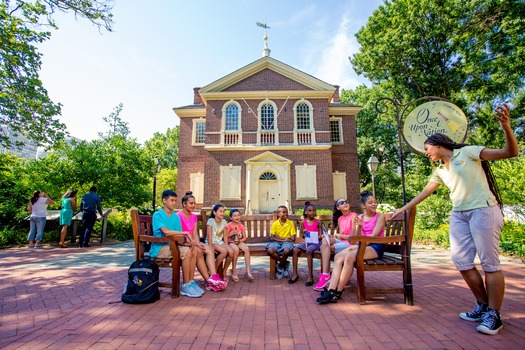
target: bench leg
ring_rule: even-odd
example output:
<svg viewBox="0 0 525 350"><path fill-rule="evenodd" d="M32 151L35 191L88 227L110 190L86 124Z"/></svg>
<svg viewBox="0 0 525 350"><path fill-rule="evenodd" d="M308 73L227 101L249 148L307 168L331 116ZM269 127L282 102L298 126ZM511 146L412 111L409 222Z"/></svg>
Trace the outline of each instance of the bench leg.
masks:
<svg viewBox="0 0 525 350"><path fill-rule="evenodd" d="M276 278L276 260L271 257L269 257L270 261L270 278L271 280L275 280Z"/></svg>
<svg viewBox="0 0 525 350"><path fill-rule="evenodd" d="M171 285L172 290L171 297L174 298L178 298L180 295L180 276L181 272L180 259L172 259L175 260L171 263L173 264L172 269L172 287Z"/></svg>
<svg viewBox="0 0 525 350"><path fill-rule="evenodd" d="M365 305L366 303L366 288L364 272L364 266L363 266L359 264L357 266L357 272L358 292L358 300L361 305Z"/></svg>

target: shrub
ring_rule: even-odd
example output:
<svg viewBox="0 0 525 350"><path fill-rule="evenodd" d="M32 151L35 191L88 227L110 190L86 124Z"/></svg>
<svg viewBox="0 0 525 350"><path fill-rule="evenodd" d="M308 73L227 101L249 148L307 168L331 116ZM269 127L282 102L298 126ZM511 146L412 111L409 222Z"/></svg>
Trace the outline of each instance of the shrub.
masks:
<svg viewBox="0 0 525 350"><path fill-rule="evenodd" d="M450 246L449 239L449 224L444 224L436 229L426 229L421 227L416 224L414 231L413 241L418 243L430 245L435 245L440 247L447 248Z"/></svg>
<svg viewBox="0 0 525 350"><path fill-rule="evenodd" d="M115 239L119 241L123 241L133 239L133 236L130 213L127 211L113 211L108 217L108 235L110 235Z"/></svg>
<svg viewBox="0 0 525 350"><path fill-rule="evenodd" d="M417 206L416 225L419 228L423 230L438 230L443 225L449 223L449 214L452 208L450 200L438 195L431 195Z"/></svg>
<svg viewBox="0 0 525 350"><path fill-rule="evenodd" d="M501 232L500 241L500 247L502 252L508 254L514 255L520 257L525 257L525 235L522 233L525 232L525 225L516 222L510 221L506 221L504 226Z"/></svg>
<svg viewBox="0 0 525 350"><path fill-rule="evenodd" d="M27 238L27 232L23 232L13 227L3 227L0 231L0 248L4 248L25 243Z"/></svg>

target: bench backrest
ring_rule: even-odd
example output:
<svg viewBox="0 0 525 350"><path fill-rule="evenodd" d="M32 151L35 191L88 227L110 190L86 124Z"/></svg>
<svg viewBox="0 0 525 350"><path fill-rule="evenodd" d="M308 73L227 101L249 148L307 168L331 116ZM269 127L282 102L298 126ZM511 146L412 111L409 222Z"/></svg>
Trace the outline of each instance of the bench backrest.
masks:
<svg viewBox="0 0 525 350"><path fill-rule="evenodd" d="M137 210L131 210L132 228L134 239L136 256L136 260L143 259L145 250L143 242L139 242L139 235L153 236L152 221L152 216L148 215L143 215L139 214Z"/></svg>
<svg viewBox="0 0 525 350"><path fill-rule="evenodd" d="M394 219L386 223L384 235L385 237L394 236L399 236L406 235L407 239L407 251L410 252L411 248L414 226L416 211L415 207L398 216ZM404 254L405 252L404 242L395 242L397 243L384 244L385 252ZM386 214L386 218L389 218L390 214Z"/></svg>

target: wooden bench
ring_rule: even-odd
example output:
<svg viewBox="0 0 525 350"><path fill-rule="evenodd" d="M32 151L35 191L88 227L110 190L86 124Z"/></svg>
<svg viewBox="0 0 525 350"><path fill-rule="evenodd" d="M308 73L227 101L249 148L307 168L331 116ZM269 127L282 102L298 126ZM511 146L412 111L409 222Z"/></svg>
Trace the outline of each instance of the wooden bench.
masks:
<svg viewBox="0 0 525 350"><path fill-rule="evenodd" d="M182 244L183 242L182 238L153 237L152 220L152 216L148 215L140 215L137 210L131 210L132 228L134 239L136 258L138 261L147 255L145 251L145 244L148 245L154 242L169 242L172 254L172 258L163 259L151 258L160 268L167 268L171 269L171 281L169 282L159 281L159 287L168 287L172 289L171 298L178 298L180 295L180 270L181 262L178 244Z"/></svg>
<svg viewBox="0 0 525 350"><path fill-rule="evenodd" d="M358 299L360 304L366 304L366 298L367 294L376 294L403 293L405 303L409 305L413 305L413 291L410 255L416 211L416 207L397 217L392 221L386 224L384 236L379 238L374 237L354 236L350 238L350 243L355 244L360 243L356 264L358 287ZM365 271L403 271L403 288L367 288L365 281ZM364 254L365 250L361 247L371 243L376 243L383 244L385 253L381 259L372 259L364 260Z"/></svg>

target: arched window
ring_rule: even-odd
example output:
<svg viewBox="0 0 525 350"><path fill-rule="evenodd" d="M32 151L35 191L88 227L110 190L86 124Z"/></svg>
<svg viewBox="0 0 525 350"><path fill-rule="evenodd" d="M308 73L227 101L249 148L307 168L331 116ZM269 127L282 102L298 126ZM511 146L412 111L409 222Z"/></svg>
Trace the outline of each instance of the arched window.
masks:
<svg viewBox="0 0 525 350"><path fill-rule="evenodd" d="M274 106L271 104L263 104L261 108L261 129L264 130L274 130L275 128L275 121Z"/></svg>
<svg viewBox="0 0 525 350"><path fill-rule="evenodd" d="M305 103L299 103L296 108L297 128L299 130L309 130L311 129L310 118L310 107Z"/></svg>
<svg viewBox="0 0 525 350"><path fill-rule="evenodd" d="M275 174L271 172L265 172L260 176L259 180L267 180L265 181L277 180L277 178Z"/></svg>
<svg viewBox="0 0 525 350"><path fill-rule="evenodd" d="M231 104L226 107L225 116L225 130L228 131L235 131L239 130L239 109L237 105L235 104Z"/></svg>

